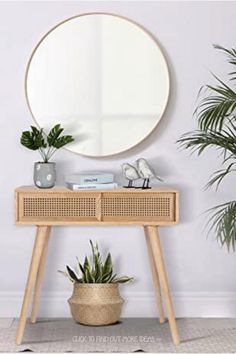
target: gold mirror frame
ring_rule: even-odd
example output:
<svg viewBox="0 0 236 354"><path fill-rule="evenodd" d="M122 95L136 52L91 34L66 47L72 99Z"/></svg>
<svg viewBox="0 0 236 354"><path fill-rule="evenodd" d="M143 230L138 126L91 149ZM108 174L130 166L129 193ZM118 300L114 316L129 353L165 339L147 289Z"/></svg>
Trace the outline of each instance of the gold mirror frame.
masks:
<svg viewBox="0 0 236 354"><path fill-rule="evenodd" d="M29 100L27 90L27 82L28 74L31 62L38 48L43 41L58 27L71 20L82 17L93 15L107 15L122 19L127 21L131 23L136 26L148 35L153 41L159 50L162 55L166 67L167 75L167 81L168 91L165 103L164 102L163 108L160 114L160 118L155 125L149 132L145 137L135 144L131 146L127 149L116 152L111 154L94 156L96 155L89 155L69 149L68 147L62 148L73 153L83 156L93 158L100 158L113 156L124 153L124 152L129 151L137 146L147 139L153 132L157 127L163 116L166 110L170 95L170 74L168 65L167 61L159 44L157 40L154 35L150 32L143 26L131 19L124 16L106 12L89 12L70 17L60 22L51 28L40 40L34 48L27 63L25 74L24 85L25 95L28 108L34 121L36 125L40 128L40 125L37 120L32 111Z"/></svg>

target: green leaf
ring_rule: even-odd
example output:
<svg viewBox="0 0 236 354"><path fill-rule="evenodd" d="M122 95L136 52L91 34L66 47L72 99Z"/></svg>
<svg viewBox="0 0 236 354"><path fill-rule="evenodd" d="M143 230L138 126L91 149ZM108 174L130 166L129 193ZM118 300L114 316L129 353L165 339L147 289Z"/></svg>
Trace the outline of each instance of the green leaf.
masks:
<svg viewBox="0 0 236 354"><path fill-rule="evenodd" d="M102 273L105 274L109 273L111 271L112 267L112 260L111 255L109 252L104 263L104 265L102 269Z"/></svg>
<svg viewBox="0 0 236 354"><path fill-rule="evenodd" d="M90 243L92 250L93 260L93 264L91 265L87 256L85 257L83 265L79 262L77 256L77 267L81 274L81 278L78 278L73 270L67 266L68 277L74 282L74 281L82 283L110 283L115 281L118 282L127 282L130 278L126 277L117 278L115 273L113 276L113 270L111 254L109 252L106 258L104 263L102 263L100 254L97 242L95 245L90 239Z"/></svg>
<svg viewBox="0 0 236 354"><path fill-rule="evenodd" d="M72 280L69 275L68 272L64 271L58 270L58 274L59 273L63 275L71 280Z"/></svg>
<svg viewBox="0 0 236 354"><path fill-rule="evenodd" d="M85 270L83 266L82 267L81 263L79 263L78 266L83 276L84 274L85 276Z"/></svg>
<svg viewBox="0 0 236 354"><path fill-rule="evenodd" d="M60 124L56 124L50 131L47 137L47 139L49 146L54 146L55 143L58 138L64 129L63 128L62 129Z"/></svg>
<svg viewBox="0 0 236 354"><path fill-rule="evenodd" d="M86 255L83 266L79 263L78 265L80 270L81 270L82 275L82 279L83 283L88 283L90 282L87 277L87 272L90 272L90 266L89 261L87 256Z"/></svg>
<svg viewBox="0 0 236 354"><path fill-rule="evenodd" d="M70 135L68 135L60 136L64 129L65 128L62 128L60 124L56 124L51 130L48 135L47 138L48 145L56 148L57 149L58 149L74 141L74 138Z"/></svg>
<svg viewBox="0 0 236 354"><path fill-rule="evenodd" d="M228 63L232 65L236 65L236 49L232 48L233 49L228 49L221 46L215 44L214 47L215 48L220 50L227 54L228 59ZM229 75L231 76L231 80L235 80L236 78L236 72L230 72Z"/></svg>
<svg viewBox="0 0 236 354"><path fill-rule="evenodd" d="M113 274L109 281L109 283L111 283L116 279L117 275L118 274L114 274L114 276Z"/></svg>
<svg viewBox="0 0 236 354"><path fill-rule="evenodd" d="M236 201L233 201L226 203L213 207L206 212L213 214L208 221L207 226L209 226L208 235L212 229L215 232L217 240L219 241L221 245L227 247L228 251L232 250L235 251L236 239Z"/></svg>
<svg viewBox="0 0 236 354"><path fill-rule="evenodd" d="M94 276L96 283L99 283L101 281L102 273L102 266L100 262L100 260L98 256L99 255L95 255L94 258Z"/></svg>
<svg viewBox="0 0 236 354"><path fill-rule="evenodd" d="M134 279L127 276L122 276L124 277L118 277L116 278L111 282L116 283L125 283L129 282L133 280Z"/></svg>
<svg viewBox="0 0 236 354"><path fill-rule="evenodd" d="M236 93L228 87L224 87L223 85L215 87L209 85L205 86L210 90L210 96L203 99L199 106L195 111L196 116L197 114L199 129L204 130L212 130L221 131L226 120L235 110L236 106ZM212 95L213 92L217 93L219 95Z"/></svg>
<svg viewBox="0 0 236 354"><path fill-rule="evenodd" d="M201 131L194 131L188 133L184 135L177 141L181 147L185 149L189 149L193 152L197 152L198 155L202 154L205 150L205 149L210 147L214 147L221 151L221 153L225 153L232 154L236 157L236 136L229 133L225 131L221 133L217 132L207 131L209 132Z"/></svg>
<svg viewBox="0 0 236 354"><path fill-rule="evenodd" d="M226 169L222 169L217 171L213 173L212 177L205 187L206 189L212 187L215 183L216 185L216 190L218 190L218 188L223 179L230 173L236 171L236 169L231 168L236 164L234 161L233 163L229 164L227 168Z"/></svg>
<svg viewBox="0 0 236 354"><path fill-rule="evenodd" d="M98 248L98 247L97 243L95 246L92 241L93 240L89 240L91 246L93 259L93 265L95 265L95 258L97 258L97 261L100 262L101 262L100 255Z"/></svg>
<svg viewBox="0 0 236 354"><path fill-rule="evenodd" d="M89 261L87 255L85 258L83 267L84 271L89 270L90 270L90 266Z"/></svg>
<svg viewBox="0 0 236 354"><path fill-rule="evenodd" d="M94 283L95 281L95 280L90 271L90 269L86 269L85 271L87 283Z"/></svg>
<svg viewBox="0 0 236 354"><path fill-rule="evenodd" d="M103 273L101 278L101 282L104 283L108 283L112 277L113 273L113 269L111 268L107 273Z"/></svg>
<svg viewBox="0 0 236 354"><path fill-rule="evenodd" d="M58 149L74 141L74 138L70 135L67 135L63 136L57 139L55 142L53 146L57 149Z"/></svg>
<svg viewBox="0 0 236 354"><path fill-rule="evenodd" d="M71 277L68 272L64 271L58 270L59 273L66 277L72 282L76 281L72 278ZM82 283L81 279L78 279L77 282Z"/></svg>
<svg viewBox="0 0 236 354"><path fill-rule="evenodd" d="M43 129L40 129L40 130L33 126L31 126L31 131L24 131L21 136L21 140L20 141L22 145L29 149L33 150L37 150L41 148L46 148L47 145L46 144L43 135Z"/></svg>
<svg viewBox="0 0 236 354"><path fill-rule="evenodd" d="M79 279L73 270L67 265L67 267L66 265L67 271L71 279L73 279L73 281L78 282L79 282Z"/></svg>
<svg viewBox="0 0 236 354"><path fill-rule="evenodd" d="M208 93L208 96L203 97L200 102L194 113L196 114L198 121L198 125L200 130L212 130L221 131L227 118L231 115L235 113L236 107L236 94L235 90L228 85L217 77L216 75L212 74L216 80L219 84L214 86L212 85L205 85L206 90L204 90L204 94ZM215 48L220 50L227 54L228 62L232 65L236 66L236 51L234 48L230 49L227 49L219 45L214 45ZM229 73L231 80L236 80L236 72L235 70ZM202 87L199 93L203 93Z"/></svg>

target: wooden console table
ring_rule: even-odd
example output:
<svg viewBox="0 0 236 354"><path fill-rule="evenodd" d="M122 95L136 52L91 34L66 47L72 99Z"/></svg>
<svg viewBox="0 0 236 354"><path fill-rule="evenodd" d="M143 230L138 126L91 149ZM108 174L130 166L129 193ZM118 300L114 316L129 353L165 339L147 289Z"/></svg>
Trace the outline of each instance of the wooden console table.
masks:
<svg viewBox="0 0 236 354"><path fill-rule="evenodd" d="M43 272L51 226L56 225L125 225L140 225L144 228L155 290L160 323L165 321L164 316L161 293L165 302L173 341L177 345L180 341L172 304L164 262L162 254L158 230L158 225L175 225L178 221L178 194L177 190L151 189L147 190L131 189L72 191L66 188L57 188L46 190L29 187L16 188L15 194L16 206L16 224L23 225L36 225L37 230L27 282L16 335L16 343L21 344L26 323L27 311L31 295L34 289L31 316L31 322L35 324L43 276Z"/></svg>

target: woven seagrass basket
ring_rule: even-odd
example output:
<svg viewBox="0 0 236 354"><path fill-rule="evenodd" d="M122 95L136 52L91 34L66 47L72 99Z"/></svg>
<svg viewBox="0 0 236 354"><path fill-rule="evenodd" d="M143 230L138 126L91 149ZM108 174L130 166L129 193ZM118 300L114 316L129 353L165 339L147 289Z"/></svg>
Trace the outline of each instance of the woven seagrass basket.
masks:
<svg viewBox="0 0 236 354"><path fill-rule="evenodd" d="M74 283L74 288L73 293L70 299L68 299L72 316L76 322L87 325L99 326L112 324L118 322L121 312L122 306L124 301L121 297L119 293L119 288L117 283L96 284Z"/></svg>

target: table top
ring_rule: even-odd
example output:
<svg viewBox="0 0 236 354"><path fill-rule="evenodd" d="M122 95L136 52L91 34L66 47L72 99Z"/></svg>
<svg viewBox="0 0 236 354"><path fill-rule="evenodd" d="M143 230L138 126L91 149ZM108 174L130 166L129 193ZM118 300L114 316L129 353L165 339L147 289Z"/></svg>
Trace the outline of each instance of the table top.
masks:
<svg viewBox="0 0 236 354"><path fill-rule="evenodd" d="M153 188L149 189L133 188L126 188L104 189L92 189L76 190L72 190L66 187L62 186L57 186L53 188L48 189L38 188L34 186L21 186L15 189L16 192L20 192L47 193L66 193L86 193L90 192L92 193L96 193L94 192L101 193L151 193L178 193L178 190L170 187Z"/></svg>

